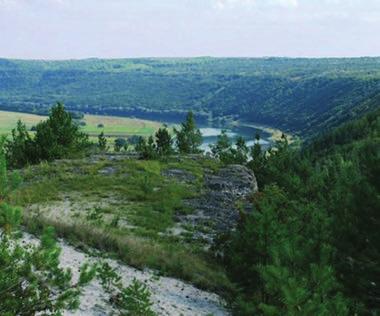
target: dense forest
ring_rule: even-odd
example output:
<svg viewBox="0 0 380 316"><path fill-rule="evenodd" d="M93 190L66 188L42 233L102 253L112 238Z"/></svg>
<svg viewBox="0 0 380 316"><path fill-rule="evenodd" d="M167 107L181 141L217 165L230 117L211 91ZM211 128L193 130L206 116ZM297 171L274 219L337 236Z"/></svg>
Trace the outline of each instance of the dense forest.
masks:
<svg viewBox="0 0 380 316"><path fill-rule="evenodd" d="M253 197L253 213L243 214L237 230L219 240L225 255L223 259L232 278L238 282L240 295L234 298L233 304L237 315L377 315L379 311L379 247L380 243L379 236L380 184L379 180L380 152L379 133L380 129L379 110L356 120L348 122L329 132L322 134L299 150L292 149L285 139L278 143L275 150L266 155L256 148L254 158L249 164L256 174L261 192Z"/></svg>
<svg viewBox="0 0 380 316"><path fill-rule="evenodd" d="M104 60L96 59L61 61L32 61L0 59L0 108L35 113L46 113L51 104L57 101L64 101L68 109L82 112L119 115L126 115L166 120L171 119L183 119L188 110L193 110L200 121L224 117L269 125L288 131L310 136L322 129L335 126L377 108L380 103L380 58L313 59L291 58L204 58L134 59Z"/></svg>

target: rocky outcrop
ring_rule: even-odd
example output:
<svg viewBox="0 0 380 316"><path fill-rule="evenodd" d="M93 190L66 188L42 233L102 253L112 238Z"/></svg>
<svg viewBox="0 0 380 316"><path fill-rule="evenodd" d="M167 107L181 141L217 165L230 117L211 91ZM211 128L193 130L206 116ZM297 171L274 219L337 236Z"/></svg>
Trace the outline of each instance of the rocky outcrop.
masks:
<svg viewBox="0 0 380 316"><path fill-rule="evenodd" d="M204 188L205 192L200 197L186 201L187 205L194 209L193 213L189 215L178 215L178 221L182 224L194 226L194 237L204 239L210 243L217 233L221 233L233 229L236 225L239 218L239 209L244 209L249 210L251 207L249 196L258 190L257 182L254 173L246 167L241 165L230 165L221 169L216 173L206 173L204 177Z"/></svg>
<svg viewBox="0 0 380 316"><path fill-rule="evenodd" d="M196 177L188 171L180 169L167 169L162 172L162 175L170 178L174 178L180 182L191 183L196 180Z"/></svg>

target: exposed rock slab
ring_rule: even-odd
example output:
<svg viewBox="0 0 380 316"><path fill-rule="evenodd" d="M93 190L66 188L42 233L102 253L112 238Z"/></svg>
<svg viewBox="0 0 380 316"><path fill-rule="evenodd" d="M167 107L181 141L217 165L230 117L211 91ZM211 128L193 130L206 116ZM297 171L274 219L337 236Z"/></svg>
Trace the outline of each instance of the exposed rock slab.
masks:
<svg viewBox="0 0 380 316"><path fill-rule="evenodd" d="M258 190L257 182L254 173L246 167L241 165L230 165L223 168L214 174L212 173L205 174L204 181L205 193L200 197L185 202L196 211L190 215L179 215L178 220L180 224L191 225L197 228L194 233L196 238L202 238L210 243L215 235L233 229L236 225L239 218L239 209L237 205L238 200L243 209L249 209L250 205L249 196Z"/></svg>

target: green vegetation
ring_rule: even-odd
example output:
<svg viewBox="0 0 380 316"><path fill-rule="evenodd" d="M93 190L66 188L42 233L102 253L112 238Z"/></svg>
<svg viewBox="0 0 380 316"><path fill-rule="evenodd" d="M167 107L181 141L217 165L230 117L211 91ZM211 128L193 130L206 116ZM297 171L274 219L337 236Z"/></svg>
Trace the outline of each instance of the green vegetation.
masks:
<svg viewBox="0 0 380 316"><path fill-rule="evenodd" d="M227 135L224 129L217 139L217 142L211 146L211 152L214 158L218 159L224 164L232 164L230 163L239 164L243 164L247 163L248 159L249 149L246 144L244 139L242 137L238 137L234 146L232 146L231 142ZM259 139L256 140L259 141Z"/></svg>
<svg viewBox="0 0 380 316"><path fill-rule="evenodd" d="M36 133L32 139L24 124L19 120L16 128L12 130L12 138L6 141L5 148L8 162L11 167L22 167L28 164L32 164L42 161L51 161L55 159L67 158L84 152L85 148L89 146L88 136L80 131L79 127L74 123L70 114L65 111L63 104L58 103L52 109L48 119L37 124L36 129Z"/></svg>
<svg viewBox="0 0 380 316"><path fill-rule="evenodd" d="M202 288L214 290L229 298L232 310L238 315L376 315L380 313L380 251L379 222L380 111L375 110L306 141L301 148L292 147L284 135L272 149L262 151L259 134L250 151L242 137L232 143L224 131L212 149L212 157L197 155L201 139L191 112L173 138L166 126L158 129L154 135L127 140L121 136L115 139L113 153L107 153L107 140L103 130L99 130L98 145L93 147L95 155L81 156L87 147L87 137L59 103L52 110L47 120L36 124L35 135L31 136L23 123L19 122L5 145L7 159L12 167L22 167L23 184L16 172L8 176L3 150L0 156L0 222L3 232L0 249L0 292L4 289L23 278L30 279L31 311L59 311L64 308L75 308L78 303L79 288L96 274L105 290L113 295L115 307L124 315L152 315L150 294L145 285L135 280L128 288L123 288L115 270L105 264L94 268L84 267L83 282L68 288L72 276L58 267L59 250L48 227L54 227L58 235L86 250L96 248L137 268L151 268L162 274L187 280ZM363 113L377 107L376 98L377 71L369 69L378 59L351 60L348 66L340 61L327 59L323 61L268 59L269 64L274 63L265 80L259 72L249 77L242 70L248 65L265 69L264 60L244 60L236 68L242 71L236 78L231 74L230 85L218 91L218 97L239 82L237 92L245 94L246 83L266 82L256 97L271 104L254 112L263 119L277 108L277 96L296 96L300 100L307 94L309 104L301 111L298 105L288 111L298 116L290 120L288 114L271 119L280 124L294 124L294 130L309 130L313 134L317 128L334 126L354 113ZM192 237L194 227L187 229L176 220L180 215L194 215L192 207L186 201L204 194L203 179L227 164L243 164L254 171L260 190L251 196L252 210L247 212L242 207L237 228L219 236L210 250L206 241ZM41 246L32 250L12 246L15 241L12 228L21 222L21 211L9 205L24 206L23 223L26 229L37 234L44 232ZM46 299L58 288L63 294L62 298L39 307L37 288L42 285ZM224 96L216 109L225 115L240 115L251 112L251 107L243 107L230 113ZM18 306L17 301L25 295L19 289L4 302L0 299L0 310ZM168 59L161 72L167 67L190 66L192 60L177 61L172 65ZM225 67L210 59L214 74L227 71ZM189 172L187 179L181 181L168 172ZM53 67L56 63L30 62L35 67ZM140 66L123 69L134 76L136 69L149 76ZM132 144L139 155L138 159L126 152ZM4 272L10 264L20 268L10 274ZM206 59L201 59L195 69L204 69ZM306 65L317 72L310 80ZM347 92L351 81L355 80L355 90ZM96 122L98 129L106 129L108 124ZM151 71L162 61L152 60ZM345 115L341 101L346 111L352 107L356 110ZM332 120L322 122L325 112ZM330 94L319 91L322 85ZM208 95L208 103L216 95ZM312 117L309 127L305 119ZM309 105L318 104L318 110ZM327 103L319 103L323 97ZM313 94L309 89L318 89Z"/></svg>
<svg viewBox="0 0 380 316"><path fill-rule="evenodd" d="M225 254L223 258L231 276L242 289L234 300L234 307L237 314L248 315L374 315L380 312L379 298L379 234L380 185L379 180L380 116L378 111L369 114L358 120L346 124L320 137L306 146L301 151L290 148L285 138L275 148L264 154L257 145L253 151L255 160L249 163L257 175L261 189L253 198L254 209L252 213L243 215L238 230L220 239L220 248Z"/></svg>
<svg viewBox="0 0 380 316"><path fill-rule="evenodd" d="M378 107L380 91L380 58L332 58L316 59L294 58L191 58L152 59L119 59L109 60L93 59L73 61L48 61L0 60L0 103L4 109L26 112L47 114L50 106L57 100L63 100L70 110L80 112L162 119L183 119L188 111L193 110L203 121L211 118L217 121L227 117L244 121L268 125L282 130L310 135L339 124ZM88 124L84 127L87 132L92 134L99 123L104 124L105 128L118 125L100 122L95 125Z"/></svg>
<svg viewBox="0 0 380 316"><path fill-rule="evenodd" d="M200 152L199 148L202 143L202 136L200 130L197 128L194 116L192 112L189 112L185 120L181 125L180 130L174 129L176 137L176 145L180 154L192 154Z"/></svg>
<svg viewBox="0 0 380 316"><path fill-rule="evenodd" d="M110 294L112 298L114 307L119 311L120 315L125 316L153 316L156 314L151 310L152 303L150 299L151 295L146 285L134 278L132 282L127 288L123 287L120 276L115 269L110 266L106 261L97 266L97 276L99 279L102 286L108 294Z"/></svg>
<svg viewBox="0 0 380 316"><path fill-rule="evenodd" d="M103 132L106 139L110 142L117 138L121 138L128 139L129 142L135 138L142 136L147 137L154 134L161 125L160 123L151 121L121 117L117 117L97 115L85 115L81 118L77 117L74 112L70 113L75 121L80 127L81 131L89 135L89 139L94 143L98 141L97 136ZM20 119L25 126L27 131L32 135L35 133L37 124L47 119L47 116L43 116L17 112L0 111L0 135L7 135L9 136Z"/></svg>
<svg viewBox="0 0 380 316"><path fill-rule="evenodd" d="M9 200L25 208L24 223L30 231L38 233L47 225L54 226L58 235L85 247L95 247L107 253L113 254L128 264L140 268L150 267L164 274L191 281L202 288L221 290L230 286L223 269L203 247L204 245L180 235L172 235L169 230L175 225L175 215L193 212L182 202L199 194L201 189L204 169L218 168L218 163L211 159L203 158L198 161L184 159L180 162L175 158L169 158L164 161L126 159L110 160L105 156L95 160L87 158L76 160L66 160L51 164L44 163L23 169L24 184L10 195ZM191 172L195 177L194 183L185 184L165 177L161 174L166 170L180 168Z"/></svg>
<svg viewBox="0 0 380 316"><path fill-rule="evenodd" d="M147 141L144 137L140 137L136 146L135 149L142 159L154 159L167 157L174 153L173 142L172 136L170 134L166 126L162 127L156 133L154 139L151 135Z"/></svg>
<svg viewBox="0 0 380 316"><path fill-rule="evenodd" d="M17 124L17 123L20 119L25 125L27 130L29 131L39 123L47 118L46 116L35 115L31 114L14 112L2 111L0 111L0 135L7 135L11 133L12 129L14 129Z"/></svg>
<svg viewBox="0 0 380 316"><path fill-rule="evenodd" d="M122 315L129 316L153 316L155 315L151 309L152 304L150 300L151 295L145 284L134 279L131 285L127 288L122 291L120 299L117 303L118 308L122 310Z"/></svg>
<svg viewBox="0 0 380 316"><path fill-rule="evenodd" d="M101 132L98 136L98 146L100 151L106 151L107 149L107 140L104 134L104 132Z"/></svg>
<svg viewBox="0 0 380 316"><path fill-rule="evenodd" d="M78 282L73 284L71 271L60 268L59 261L60 249L55 241L53 228L45 228L39 245L35 246L22 243L17 237L21 220L21 210L6 203L7 196L16 188L11 185L15 183L7 177L5 158L3 147L3 141L1 141L0 148L0 227L1 231L0 240L0 315L60 314L64 310L69 309L73 310L79 307L81 288L94 277L95 269L85 264L82 267Z"/></svg>
<svg viewBox="0 0 380 316"><path fill-rule="evenodd" d="M148 121L144 120L123 117L119 117L96 115L84 115L83 119L79 121L86 123L80 130L89 135L90 139L97 136L102 131L107 137L112 138L128 138L135 135L138 136L142 136L146 137L155 133L161 125L159 122Z"/></svg>

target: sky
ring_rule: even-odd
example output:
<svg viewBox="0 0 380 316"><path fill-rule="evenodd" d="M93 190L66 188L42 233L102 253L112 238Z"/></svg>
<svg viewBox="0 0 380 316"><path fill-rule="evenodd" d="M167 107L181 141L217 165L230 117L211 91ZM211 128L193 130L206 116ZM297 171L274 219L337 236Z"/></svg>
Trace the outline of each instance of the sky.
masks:
<svg viewBox="0 0 380 316"><path fill-rule="evenodd" d="M291 57L333 57L380 56L380 0L0 0L0 57L31 59L74 59L96 57L105 58L152 57L191 57L195 56L236 57L284 56Z"/></svg>

